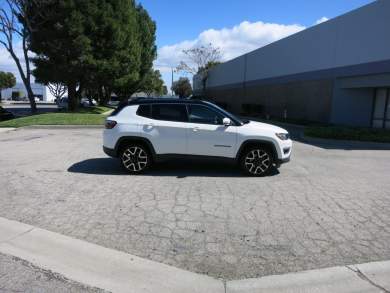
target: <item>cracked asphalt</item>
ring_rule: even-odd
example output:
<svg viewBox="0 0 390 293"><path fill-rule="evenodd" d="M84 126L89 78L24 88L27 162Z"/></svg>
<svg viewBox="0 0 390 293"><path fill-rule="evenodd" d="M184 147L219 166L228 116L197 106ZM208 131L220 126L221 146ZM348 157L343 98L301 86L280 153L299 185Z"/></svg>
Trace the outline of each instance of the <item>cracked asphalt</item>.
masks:
<svg viewBox="0 0 390 293"><path fill-rule="evenodd" d="M390 259L390 150L352 149L343 145L323 147L296 142L291 162L271 176L263 178L244 177L234 166L212 162L180 161L160 164L149 173L141 176L130 176L123 172L118 161L105 156L101 149L101 129L21 129L0 134L0 216L25 223L192 271L226 279L240 279L312 269Z"/></svg>

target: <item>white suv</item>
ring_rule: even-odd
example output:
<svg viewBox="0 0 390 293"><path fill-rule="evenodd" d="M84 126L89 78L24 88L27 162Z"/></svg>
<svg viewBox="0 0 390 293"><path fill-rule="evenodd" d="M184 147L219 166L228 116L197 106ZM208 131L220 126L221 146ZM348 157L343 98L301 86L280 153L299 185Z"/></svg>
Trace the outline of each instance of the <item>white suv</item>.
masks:
<svg viewBox="0 0 390 293"><path fill-rule="evenodd" d="M292 149L292 142L287 131L278 127L262 123L242 120L211 103L205 101L162 98L158 99L138 99L119 106L106 121L104 133L103 149L106 154L113 157L119 157L124 168L131 173L140 173L148 169L155 162L165 158L173 158L193 156L201 156L223 158L236 161L247 174L254 176L261 176L266 174L274 167L279 167L281 163L289 162Z"/></svg>

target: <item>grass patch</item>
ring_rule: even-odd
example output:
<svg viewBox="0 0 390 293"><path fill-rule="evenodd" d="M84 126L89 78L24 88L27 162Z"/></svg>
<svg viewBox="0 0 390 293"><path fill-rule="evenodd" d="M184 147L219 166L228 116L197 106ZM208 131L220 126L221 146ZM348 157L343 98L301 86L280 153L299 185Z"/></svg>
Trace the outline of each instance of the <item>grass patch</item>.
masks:
<svg viewBox="0 0 390 293"><path fill-rule="evenodd" d="M99 114L92 114L70 113L47 113L45 114L41 114L24 117L0 122L0 127L8 127L15 128L34 125L102 125L106 116Z"/></svg>
<svg viewBox="0 0 390 293"><path fill-rule="evenodd" d="M390 130L380 129L364 128L342 127L333 126L323 127L313 127L306 127L304 132L305 136L322 138L329 139L345 140L366 141L388 143L390 143Z"/></svg>
<svg viewBox="0 0 390 293"><path fill-rule="evenodd" d="M112 110L114 109L109 107L103 106L93 106L95 107L91 107L79 108L76 113L93 114L102 114ZM64 113L69 113L74 114L74 112L70 112L64 109L63 110L59 110L59 112Z"/></svg>
<svg viewBox="0 0 390 293"><path fill-rule="evenodd" d="M38 125L103 125L106 116L102 114L113 109L111 108L100 106L96 106L98 107L83 108L74 113L73 112L61 111L53 113L38 114L14 119L0 122L0 127L8 127L15 128L27 126Z"/></svg>

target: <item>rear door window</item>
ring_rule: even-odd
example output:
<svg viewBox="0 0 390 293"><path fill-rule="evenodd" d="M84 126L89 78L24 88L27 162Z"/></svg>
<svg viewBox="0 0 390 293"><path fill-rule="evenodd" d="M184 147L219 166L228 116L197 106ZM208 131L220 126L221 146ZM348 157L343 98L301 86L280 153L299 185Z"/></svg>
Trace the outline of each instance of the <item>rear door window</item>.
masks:
<svg viewBox="0 0 390 293"><path fill-rule="evenodd" d="M188 122L186 106L183 104L184 105L178 104L155 104L153 105L152 106L152 118L158 120L168 121L179 122Z"/></svg>

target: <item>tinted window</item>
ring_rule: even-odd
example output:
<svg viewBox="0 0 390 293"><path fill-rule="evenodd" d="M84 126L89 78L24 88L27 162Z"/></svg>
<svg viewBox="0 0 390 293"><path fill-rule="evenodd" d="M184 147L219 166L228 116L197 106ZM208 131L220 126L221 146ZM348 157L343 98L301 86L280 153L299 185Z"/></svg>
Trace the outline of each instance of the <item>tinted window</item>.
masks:
<svg viewBox="0 0 390 293"><path fill-rule="evenodd" d="M207 107L199 105L190 105L188 106L189 112L189 121L193 123L214 124L221 125L224 117L223 115Z"/></svg>
<svg viewBox="0 0 390 293"><path fill-rule="evenodd" d="M139 116L150 118L151 116L151 106L149 105L141 105L138 107L137 114Z"/></svg>
<svg viewBox="0 0 390 293"><path fill-rule="evenodd" d="M115 116L123 109L127 106L128 106L128 103L124 102L123 102L119 104L116 109L112 112L110 116Z"/></svg>
<svg viewBox="0 0 390 293"><path fill-rule="evenodd" d="M188 121L187 116L186 108L185 105L171 104L157 104L152 106L152 117L155 119L160 120L171 121L186 122Z"/></svg>

